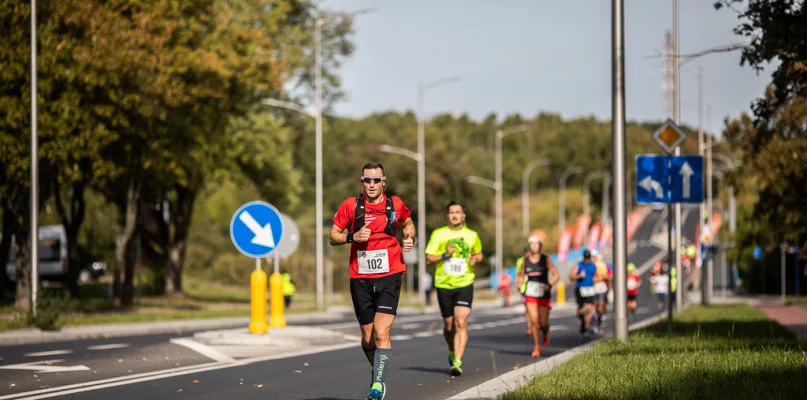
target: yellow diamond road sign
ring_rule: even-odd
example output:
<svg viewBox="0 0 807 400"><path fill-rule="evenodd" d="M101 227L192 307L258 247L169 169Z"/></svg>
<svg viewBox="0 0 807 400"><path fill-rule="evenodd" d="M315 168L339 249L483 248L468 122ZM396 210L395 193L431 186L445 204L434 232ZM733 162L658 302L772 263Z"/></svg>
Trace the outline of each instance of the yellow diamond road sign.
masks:
<svg viewBox="0 0 807 400"><path fill-rule="evenodd" d="M673 153L675 149L687 139L687 134L682 130L669 118L660 128L653 133L652 138L668 153Z"/></svg>

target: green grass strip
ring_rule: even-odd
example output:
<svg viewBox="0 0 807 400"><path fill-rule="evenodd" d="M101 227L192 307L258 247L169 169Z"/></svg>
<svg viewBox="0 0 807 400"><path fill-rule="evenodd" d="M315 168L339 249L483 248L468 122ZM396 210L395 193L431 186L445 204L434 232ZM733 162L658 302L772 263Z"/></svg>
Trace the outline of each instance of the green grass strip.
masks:
<svg viewBox="0 0 807 400"><path fill-rule="evenodd" d="M662 321L645 329L631 333L629 343L625 344L612 340L598 343L592 352L576 357L545 375L537 377L527 385L502 397L506 400L535 399L763 399L804 398L807 388L807 346L797 340L792 333L768 318L756 308L743 304L692 306L675 317L672 336L668 336L666 321Z"/></svg>

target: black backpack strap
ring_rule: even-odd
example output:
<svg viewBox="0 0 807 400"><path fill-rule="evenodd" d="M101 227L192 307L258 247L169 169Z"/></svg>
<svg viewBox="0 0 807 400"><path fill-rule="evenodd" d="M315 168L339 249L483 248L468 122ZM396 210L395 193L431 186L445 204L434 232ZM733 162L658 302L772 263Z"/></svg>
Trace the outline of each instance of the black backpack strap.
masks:
<svg viewBox="0 0 807 400"><path fill-rule="evenodd" d="M350 232L355 233L359 229L364 226L365 222L365 205L364 200L362 195L357 195L356 200L356 204L354 212L354 219L352 228Z"/></svg>
<svg viewBox="0 0 807 400"><path fill-rule="evenodd" d="M386 206L385 204L387 220L388 222L386 227L384 233L390 236L395 237L398 229L397 217L396 213L394 209L394 204L391 196L387 196L386 199Z"/></svg>

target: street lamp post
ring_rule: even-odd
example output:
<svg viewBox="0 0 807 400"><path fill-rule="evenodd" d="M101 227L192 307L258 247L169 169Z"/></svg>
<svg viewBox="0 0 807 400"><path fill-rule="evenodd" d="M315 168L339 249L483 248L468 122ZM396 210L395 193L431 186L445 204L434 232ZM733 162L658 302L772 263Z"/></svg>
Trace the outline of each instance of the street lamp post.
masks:
<svg viewBox="0 0 807 400"><path fill-rule="evenodd" d="M389 145L384 144L384 145L379 146L379 150L383 152L388 153L400 155L411 159L419 163L422 154L411 151L407 149ZM411 296L413 289L413 282L414 278L412 273L407 273L407 295ZM425 193L419 188L418 193L418 202L420 202L421 198L425 197ZM425 240L425 239L418 239L418 241ZM425 251L422 253L425 254Z"/></svg>
<svg viewBox="0 0 807 400"><path fill-rule="evenodd" d="M322 27L332 18L324 17L318 17L315 22L315 116L315 232L316 239L315 243L316 305L319 310L324 309L324 297L323 293L324 283L324 275L323 271L324 259L323 194L323 186L322 135ZM354 12L339 15L333 17L347 17L365 14L374 9L362 9Z"/></svg>
<svg viewBox="0 0 807 400"><path fill-rule="evenodd" d="M602 178L609 174L609 170L596 170L598 171L593 171L586 175L583 182L584 207L583 212L584 215L590 215L590 196L591 198L590 188L591 182L596 179Z"/></svg>
<svg viewBox="0 0 807 400"><path fill-rule="evenodd" d="M30 209L30 247L31 251L30 270L30 304L32 316L37 318L37 296L39 280L39 250L38 245L39 241L38 222L39 205L38 154L38 121L37 88L37 41L36 0L31 0L31 64L30 68L31 76L31 166Z"/></svg>
<svg viewBox="0 0 807 400"><path fill-rule="evenodd" d="M496 132L495 151L496 187L496 272L497 276L501 276L503 265L503 208L502 177L502 139L510 134L526 132L530 129L527 124L510 127Z"/></svg>
<svg viewBox="0 0 807 400"><path fill-rule="evenodd" d="M316 239L315 244L316 306L318 310L324 309L324 274L323 270L324 254L323 200L322 143L322 81L321 76L322 62L321 57L322 40L321 35L322 27L325 22L325 18L318 18L315 22L315 90L316 94L315 107L315 237Z"/></svg>
<svg viewBox="0 0 807 400"><path fill-rule="evenodd" d="M627 258L625 180L625 74L624 33L624 0L613 0L612 5L612 131L612 151L613 157L612 166L614 198L613 247L613 260L616 267L614 273L614 313L615 319L614 334L618 341L627 342L628 338L627 307L627 277L625 267Z"/></svg>
<svg viewBox="0 0 807 400"><path fill-rule="evenodd" d="M417 159L418 167L417 175L418 189L418 220L417 225L418 233L417 237L418 255L418 276L422 276L426 274L425 244L428 239L426 237L426 224L425 177L425 123L424 96L426 91L435 87L451 83L459 82L462 79L456 76L437 80L427 83L418 83L418 112L417 153L421 156ZM418 295L420 304L425 303L425 289L423 285L419 285Z"/></svg>
<svg viewBox="0 0 807 400"><path fill-rule="evenodd" d="M531 173L535 168L551 165L551 160L545 156L534 160L524 168L522 176L522 219L523 235L526 237L529 233L529 177Z"/></svg>
<svg viewBox="0 0 807 400"><path fill-rule="evenodd" d="M590 186L591 182L595 179L602 178L609 175L609 170L598 170L590 173L584 178L583 186L584 204L584 215L590 216L590 201L591 196L590 191ZM586 247L590 246L589 239L589 234L584 237Z"/></svg>
<svg viewBox="0 0 807 400"><path fill-rule="evenodd" d="M566 169L561 175L559 179L559 235L565 231L565 218L566 220L565 211L565 192L566 184L568 179L571 175L584 172L581 166L573 166Z"/></svg>

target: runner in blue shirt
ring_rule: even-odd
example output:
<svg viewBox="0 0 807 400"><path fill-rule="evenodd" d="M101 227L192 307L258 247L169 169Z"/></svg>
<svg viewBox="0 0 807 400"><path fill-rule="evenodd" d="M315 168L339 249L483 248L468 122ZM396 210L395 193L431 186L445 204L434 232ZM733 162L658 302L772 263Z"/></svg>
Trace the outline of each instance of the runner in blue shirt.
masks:
<svg viewBox="0 0 807 400"><path fill-rule="evenodd" d="M585 250L583 254L583 260L573 267L569 276L571 280L576 282L575 286L576 290L576 297L578 308L578 317L581 321L580 333L585 337L590 336L590 332L591 320L594 313L594 303L596 296L596 289L594 285L594 279L597 271L597 267L593 261L589 250Z"/></svg>

